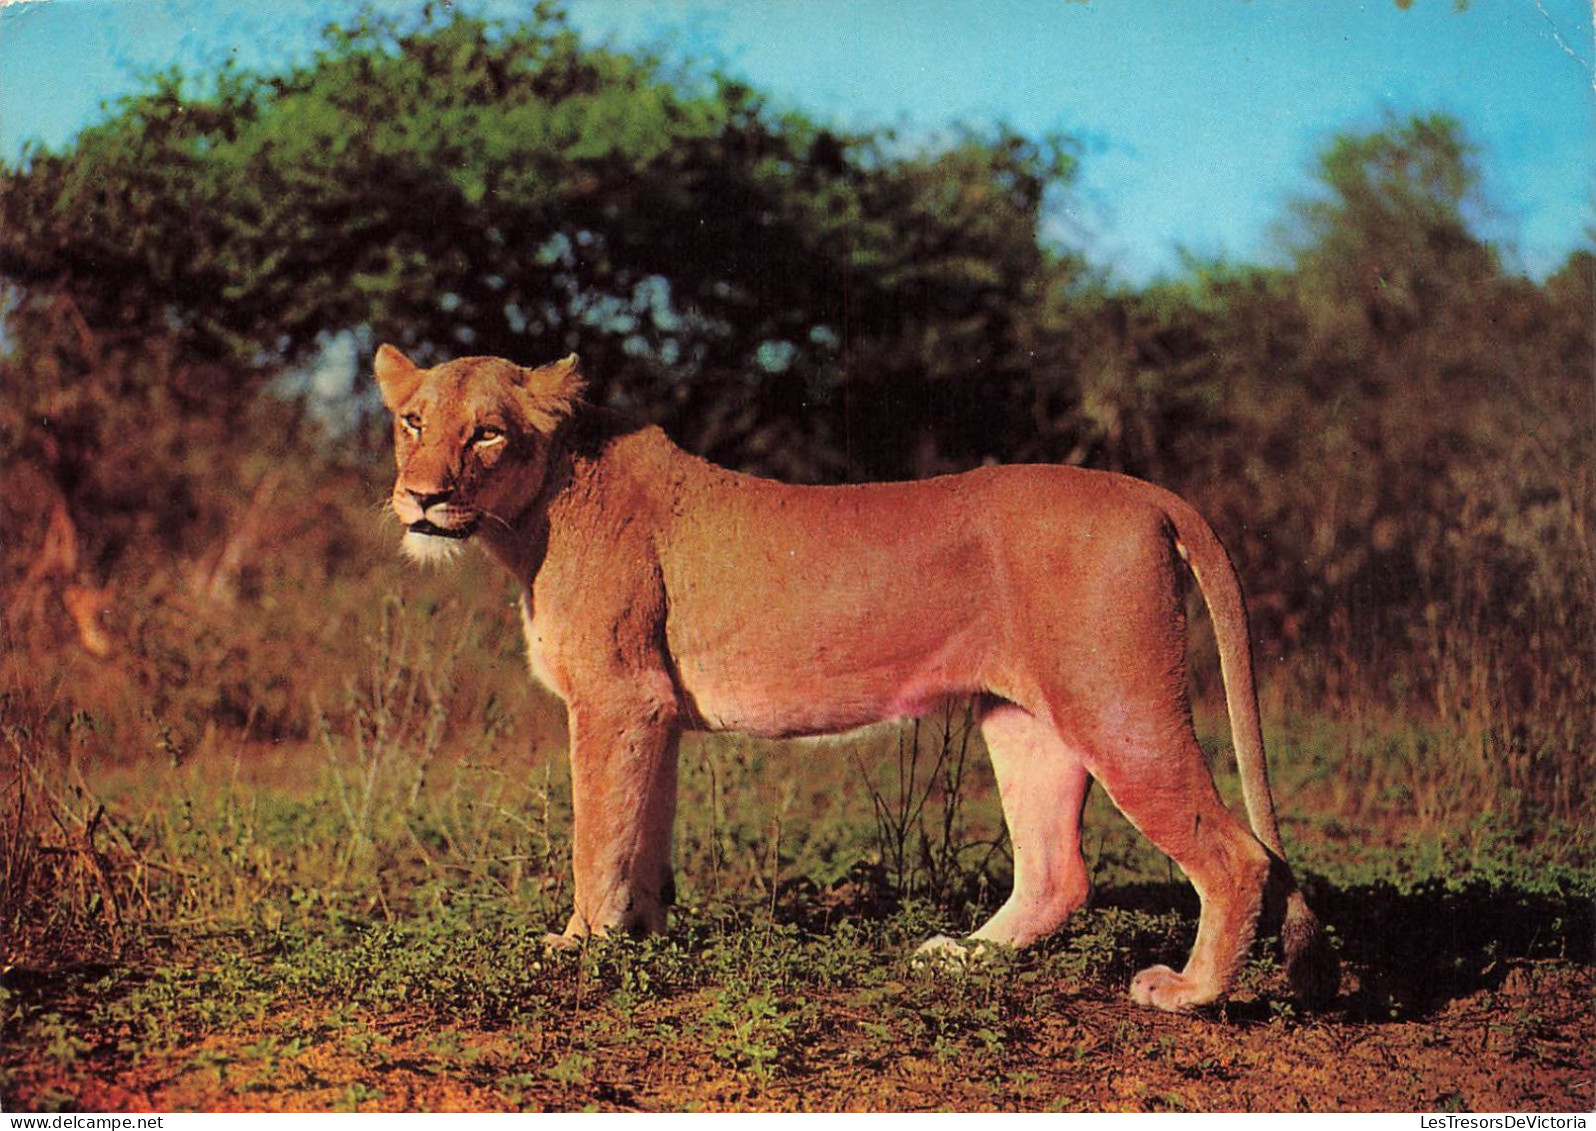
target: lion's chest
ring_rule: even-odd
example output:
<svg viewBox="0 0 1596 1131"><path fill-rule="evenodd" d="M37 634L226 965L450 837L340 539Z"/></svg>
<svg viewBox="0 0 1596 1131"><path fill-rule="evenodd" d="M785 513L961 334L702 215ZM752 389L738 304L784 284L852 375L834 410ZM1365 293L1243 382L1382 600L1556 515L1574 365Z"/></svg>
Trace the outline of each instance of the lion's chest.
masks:
<svg viewBox="0 0 1596 1131"><path fill-rule="evenodd" d="M530 673L537 682L563 699L569 700L569 674L559 646L553 633L549 631L549 618L540 619L535 616L532 596L529 592L522 595L520 606L523 633Z"/></svg>

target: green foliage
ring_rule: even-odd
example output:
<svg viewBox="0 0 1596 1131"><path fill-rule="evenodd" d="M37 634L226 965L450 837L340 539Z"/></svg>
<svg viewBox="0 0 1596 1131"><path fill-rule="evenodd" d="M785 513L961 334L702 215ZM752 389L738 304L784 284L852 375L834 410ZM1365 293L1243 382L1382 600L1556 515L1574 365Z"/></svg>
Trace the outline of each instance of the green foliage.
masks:
<svg viewBox="0 0 1596 1131"><path fill-rule="evenodd" d="M197 96L185 75L167 74L62 155L37 152L5 176L0 201L0 274L35 292L68 295L88 324L102 330L173 339L181 356L228 361L242 372L305 359L337 334L396 341L427 357L471 351L533 359L581 349L597 395L670 422L701 452L803 477L903 474L904 441L865 435L895 411L913 412L962 463L993 453L983 438L971 450L955 425L974 410L997 422L1018 364L1008 338L1026 282L1042 261L1037 238L1044 192L1072 172L1068 142L1033 143L1004 131L966 135L945 148L905 157L891 137L830 133L794 114L776 116L739 83L581 44L559 17L541 10L519 27L434 12L411 22L374 21L335 33L315 64L275 78L225 74Z"/></svg>
<svg viewBox="0 0 1596 1131"><path fill-rule="evenodd" d="M1434 326L1467 288L1491 284L1499 274L1495 254L1473 231L1483 211L1475 155L1458 122L1443 116L1417 117L1402 123L1389 116L1381 128L1367 133L1338 135L1324 150L1317 169L1323 194L1298 203L1297 264L1324 303L1315 313L1326 324L1316 329L1328 348L1340 348L1353 364L1376 342L1396 340L1422 326Z"/></svg>

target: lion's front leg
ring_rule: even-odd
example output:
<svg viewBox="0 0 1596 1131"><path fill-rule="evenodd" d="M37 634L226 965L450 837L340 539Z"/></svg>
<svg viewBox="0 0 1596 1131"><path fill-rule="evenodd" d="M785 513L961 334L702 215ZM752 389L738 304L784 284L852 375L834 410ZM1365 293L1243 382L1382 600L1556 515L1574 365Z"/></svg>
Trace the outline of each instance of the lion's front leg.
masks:
<svg viewBox="0 0 1596 1131"><path fill-rule="evenodd" d="M663 930L674 897L671 858L677 786L677 751L679 732L672 712L641 702L624 710L607 710L573 705L570 711L575 909L562 937L565 941L620 930L639 935Z"/></svg>

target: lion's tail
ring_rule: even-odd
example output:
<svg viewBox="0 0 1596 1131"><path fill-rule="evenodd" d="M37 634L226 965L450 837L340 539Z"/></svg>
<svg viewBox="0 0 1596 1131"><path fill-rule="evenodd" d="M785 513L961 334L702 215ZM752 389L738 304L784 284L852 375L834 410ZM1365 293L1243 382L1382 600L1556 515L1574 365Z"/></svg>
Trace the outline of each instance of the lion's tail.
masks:
<svg viewBox="0 0 1596 1131"><path fill-rule="evenodd" d="M1163 492L1160 502L1175 530L1176 546L1205 597L1212 621L1244 802L1253 833L1273 855L1286 893L1281 936L1287 975L1295 992L1307 1005L1321 1005L1334 998L1339 980L1338 962L1319 921L1306 902L1287 865L1268 776L1246 605L1233 562L1209 524L1196 510L1175 495Z"/></svg>

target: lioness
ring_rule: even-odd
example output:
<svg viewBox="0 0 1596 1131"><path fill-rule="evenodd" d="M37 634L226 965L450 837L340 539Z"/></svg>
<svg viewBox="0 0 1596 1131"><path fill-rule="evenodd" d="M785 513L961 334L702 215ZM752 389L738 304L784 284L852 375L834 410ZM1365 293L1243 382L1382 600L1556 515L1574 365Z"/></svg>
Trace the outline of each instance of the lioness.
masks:
<svg viewBox="0 0 1596 1131"><path fill-rule="evenodd" d="M423 370L390 345L375 357L375 375L395 422L397 476L391 500L412 557L436 559L469 537L485 545L521 583L523 621L532 672L567 704L573 786L575 909L562 937L661 930L674 895L671 862L679 735L685 730L733 730L770 737L829 734L923 712L953 696L972 700L994 767L1015 859L1013 893L972 939L1019 947L1053 931L1088 898L1089 875L1081 850L1081 814L1091 778L1191 878L1203 904L1195 947L1182 972L1158 965L1136 974L1129 993L1138 1004L1182 1011L1223 997L1254 938L1267 887L1283 899L1286 969L1305 998L1334 992L1334 961L1286 865L1268 786L1243 600L1231 562L1207 523L1176 495L1133 478L1060 466L995 467L921 482L834 487L795 487L719 468L679 449L656 427L635 427L585 403L577 357L529 370L502 359L471 356ZM1187 694L1181 558L1204 588L1214 623L1247 810L1256 838L1222 804L1195 738Z"/></svg>

